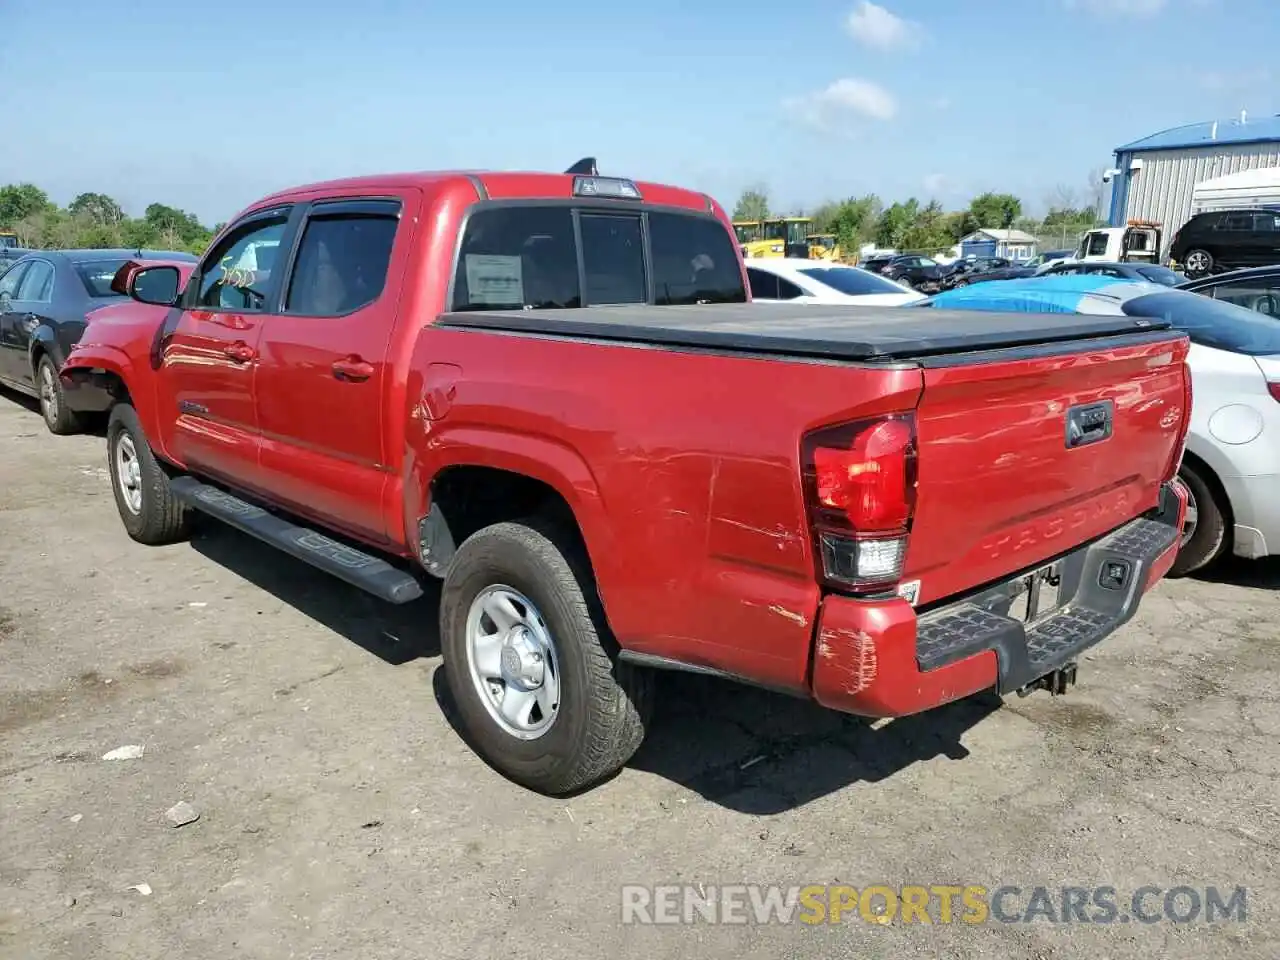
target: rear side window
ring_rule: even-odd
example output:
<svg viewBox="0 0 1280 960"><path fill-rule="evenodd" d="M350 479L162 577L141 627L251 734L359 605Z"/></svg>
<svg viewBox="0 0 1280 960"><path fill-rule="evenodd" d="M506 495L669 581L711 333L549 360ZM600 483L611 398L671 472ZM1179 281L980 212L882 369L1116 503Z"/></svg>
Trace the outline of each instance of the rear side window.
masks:
<svg viewBox="0 0 1280 960"><path fill-rule="evenodd" d="M1126 301L1123 305L1123 312L1129 316L1165 319L1175 328L1186 332L1193 342L1205 346L1253 356L1280 354L1280 322L1260 313L1188 291L1170 291L1150 294Z"/></svg>
<svg viewBox="0 0 1280 960"><path fill-rule="evenodd" d="M746 302L746 298L738 252L723 225L714 218L653 211L648 217L653 264L656 303L663 305L706 303Z"/></svg>
<svg viewBox="0 0 1280 960"><path fill-rule="evenodd" d="M311 316L338 316L355 311L376 301L384 288L398 223L389 203L387 214L361 213L315 214L308 218L292 274L285 308L286 312Z"/></svg>
<svg viewBox="0 0 1280 960"><path fill-rule="evenodd" d="M756 300L775 300L779 298L779 285L777 276L764 270L748 267L747 270L752 298Z"/></svg>
<svg viewBox="0 0 1280 960"><path fill-rule="evenodd" d="M31 302L47 302L51 300L54 280L54 266L47 261L35 260L31 264L15 299Z"/></svg>
<svg viewBox="0 0 1280 960"><path fill-rule="evenodd" d="M95 299L115 298L120 295L111 290L111 284L117 272L128 261L123 260L81 262L74 264L74 268L88 295Z"/></svg>
<svg viewBox="0 0 1280 960"><path fill-rule="evenodd" d="M585 304L648 303L651 285L655 303L664 305L706 302L745 302L746 296L735 239L717 219L678 213L581 209L557 206L505 206L476 210L467 222L454 276L452 310L536 309L575 308ZM648 227L648 256L645 247L645 223Z"/></svg>
<svg viewBox="0 0 1280 960"><path fill-rule="evenodd" d="M1218 285L1207 291L1201 289L1201 293L1209 293L1216 299L1260 313L1275 317L1280 317L1280 278L1241 280Z"/></svg>

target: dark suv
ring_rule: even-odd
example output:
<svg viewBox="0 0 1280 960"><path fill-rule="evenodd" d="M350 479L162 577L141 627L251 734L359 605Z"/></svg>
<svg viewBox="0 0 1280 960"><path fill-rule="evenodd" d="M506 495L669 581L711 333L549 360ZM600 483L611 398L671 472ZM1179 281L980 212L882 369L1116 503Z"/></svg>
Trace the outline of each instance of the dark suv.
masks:
<svg viewBox="0 0 1280 960"><path fill-rule="evenodd" d="M1220 211L1195 215L1178 230L1173 239L1169 252L1170 259L1182 266L1189 277L1200 277L1218 271L1280 263L1280 210L1253 209Z"/></svg>

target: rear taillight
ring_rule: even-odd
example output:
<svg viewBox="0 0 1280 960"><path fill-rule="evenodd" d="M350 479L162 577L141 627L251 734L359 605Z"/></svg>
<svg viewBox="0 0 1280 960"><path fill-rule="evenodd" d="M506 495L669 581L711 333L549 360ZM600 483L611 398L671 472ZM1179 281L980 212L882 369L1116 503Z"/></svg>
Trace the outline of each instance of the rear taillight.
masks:
<svg viewBox="0 0 1280 960"><path fill-rule="evenodd" d="M1171 460L1164 477L1165 482L1171 481L1179 473L1184 455L1191 420L1193 404L1193 386L1190 366L1184 360L1183 379L1183 405L1182 418L1177 439Z"/></svg>
<svg viewBox="0 0 1280 960"><path fill-rule="evenodd" d="M857 592L874 592L895 585L901 577L911 519L915 508L917 454L914 415L907 412L818 430L804 437L802 449L807 503L823 580L836 587Z"/></svg>
<svg viewBox="0 0 1280 960"><path fill-rule="evenodd" d="M1271 396L1279 402L1280 402L1280 383L1274 382L1267 382L1268 390Z"/></svg>

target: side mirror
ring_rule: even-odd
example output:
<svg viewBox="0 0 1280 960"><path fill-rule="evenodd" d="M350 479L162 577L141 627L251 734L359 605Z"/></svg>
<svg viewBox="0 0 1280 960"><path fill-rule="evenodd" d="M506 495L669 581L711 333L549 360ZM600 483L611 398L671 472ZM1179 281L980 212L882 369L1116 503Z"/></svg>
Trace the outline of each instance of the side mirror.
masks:
<svg viewBox="0 0 1280 960"><path fill-rule="evenodd" d="M172 306L177 302L180 292L180 273L177 267L167 265L150 267L138 267L134 264L135 269L124 268L113 281L113 290L116 286L116 281L122 281L125 293L136 301L147 304L162 306Z"/></svg>

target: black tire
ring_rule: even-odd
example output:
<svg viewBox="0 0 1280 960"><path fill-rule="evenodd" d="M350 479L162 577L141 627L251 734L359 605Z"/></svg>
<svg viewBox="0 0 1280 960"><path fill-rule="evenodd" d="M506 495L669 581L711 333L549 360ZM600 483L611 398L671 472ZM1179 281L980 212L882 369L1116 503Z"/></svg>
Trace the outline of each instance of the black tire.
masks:
<svg viewBox="0 0 1280 960"><path fill-rule="evenodd" d="M545 795L565 795L595 784L617 772L642 744L650 711L652 682L650 672L615 659L616 646L607 626L586 559L570 538L537 521L526 523L503 522L486 527L468 538L457 551L443 586L440 609L440 635L449 686L468 739L481 756L506 777ZM484 589L501 584L521 593L538 609L554 641L559 670L559 706L554 722L540 737L522 740L507 732L491 717L471 677L467 651L467 618L473 602Z"/></svg>
<svg viewBox="0 0 1280 960"><path fill-rule="evenodd" d="M1213 272L1216 260L1210 252L1201 248L1195 248L1187 251L1182 261L1187 276L1193 279L1207 276ZM1200 261L1196 267L1190 266L1194 257Z"/></svg>
<svg viewBox="0 0 1280 960"><path fill-rule="evenodd" d="M35 379L40 405L40 411L48 429L55 435L69 435L81 432L83 425L82 419L68 407L56 365L48 354L43 354L36 365Z"/></svg>
<svg viewBox="0 0 1280 960"><path fill-rule="evenodd" d="M169 475L152 453L134 408L124 403L113 406L109 417L107 431L108 469L119 514L130 537L136 541L150 545L163 545L187 539L191 528L192 511L173 496L169 486ZM130 445L139 469L137 489L140 494L140 507L134 509L118 468L120 453L127 441Z"/></svg>
<svg viewBox="0 0 1280 960"><path fill-rule="evenodd" d="M1227 519L1227 511L1217 487L1198 468L1184 463L1178 475L1192 495L1197 511L1196 525L1189 540L1181 545L1176 559L1170 570L1170 576L1181 577L1205 568L1219 560L1227 551L1231 544Z"/></svg>

